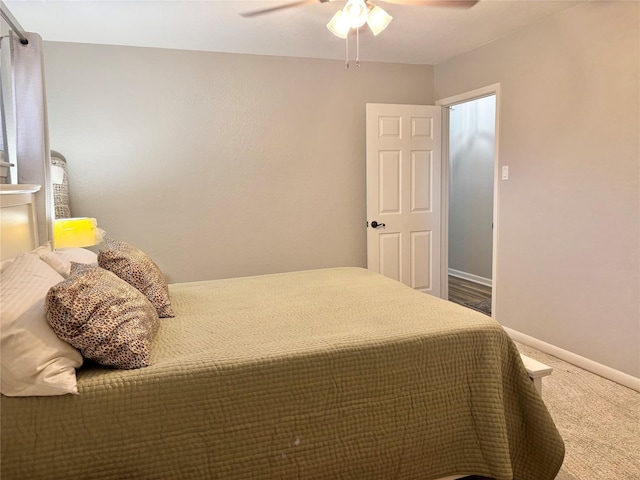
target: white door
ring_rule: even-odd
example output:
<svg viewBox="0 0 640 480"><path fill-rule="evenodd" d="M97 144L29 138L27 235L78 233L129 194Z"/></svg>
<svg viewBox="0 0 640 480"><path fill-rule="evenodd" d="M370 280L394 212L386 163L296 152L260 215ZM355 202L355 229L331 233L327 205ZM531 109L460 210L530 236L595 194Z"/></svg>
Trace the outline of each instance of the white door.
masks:
<svg viewBox="0 0 640 480"><path fill-rule="evenodd" d="M367 231L367 256L368 268L406 284L413 288L440 297L441 189L441 106L377 104L366 104Z"/></svg>

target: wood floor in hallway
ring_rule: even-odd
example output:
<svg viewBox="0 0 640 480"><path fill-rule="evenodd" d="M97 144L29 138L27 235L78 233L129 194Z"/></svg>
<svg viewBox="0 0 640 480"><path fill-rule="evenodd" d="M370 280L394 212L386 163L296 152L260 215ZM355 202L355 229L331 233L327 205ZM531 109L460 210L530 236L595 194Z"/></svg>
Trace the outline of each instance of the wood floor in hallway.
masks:
<svg viewBox="0 0 640 480"><path fill-rule="evenodd" d="M461 304L468 302L472 303L479 302L484 300L491 299L492 293L492 288L484 285L449 275L448 279L449 283L449 300Z"/></svg>

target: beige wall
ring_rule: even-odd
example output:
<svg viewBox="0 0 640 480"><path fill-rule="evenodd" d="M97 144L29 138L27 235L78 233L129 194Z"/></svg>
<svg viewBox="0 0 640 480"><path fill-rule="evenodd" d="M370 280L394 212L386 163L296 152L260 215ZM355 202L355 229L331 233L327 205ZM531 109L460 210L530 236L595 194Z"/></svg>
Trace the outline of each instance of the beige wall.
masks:
<svg viewBox="0 0 640 480"><path fill-rule="evenodd" d="M365 192L365 102L433 104L433 67L367 63L345 70L344 62L46 42L45 53L51 146L68 158L72 215L93 215L112 237L128 241L147 252L161 267L171 282L227 277L325 267L366 265Z"/></svg>
<svg viewBox="0 0 640 480"><path fill-rule="evenodd" d="M640 378L640 284L639 116L640 6L638 2L587 2L519 32L435 67L435 99L444 98L499 82L501 91L499 164L510 166L510 179L499 183L499 224L496 317L503 325L623 372Z"/></svg>

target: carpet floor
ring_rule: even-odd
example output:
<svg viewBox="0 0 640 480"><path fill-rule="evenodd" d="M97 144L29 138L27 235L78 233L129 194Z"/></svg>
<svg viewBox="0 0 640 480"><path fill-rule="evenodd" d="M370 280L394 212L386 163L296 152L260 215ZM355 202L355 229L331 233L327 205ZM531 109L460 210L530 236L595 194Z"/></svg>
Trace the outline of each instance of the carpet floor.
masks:
<svg viewBox="0 0 640 480"><path fill-rule="evenodd" d="M566 454L563 465L556 479L561 480L640 480L640 393L522 344L517 343L520 352L554 368L553 373L543 380L542 397L565 443Z"/></svg>

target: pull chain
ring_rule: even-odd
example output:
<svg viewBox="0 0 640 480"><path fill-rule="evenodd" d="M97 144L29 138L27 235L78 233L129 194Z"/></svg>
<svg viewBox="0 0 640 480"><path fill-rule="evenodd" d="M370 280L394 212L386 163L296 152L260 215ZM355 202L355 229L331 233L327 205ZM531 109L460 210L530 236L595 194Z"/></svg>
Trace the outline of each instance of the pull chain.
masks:
<svg viewBox="0 0 640 480"><path fill-rule="evenodd" d="M350 68L349 53L349 34L345 38L345 68L348 69ZM359 28L356 28L356 67L360 67L359 52Z"/></svg>
<svg viewBox="0 0 640 480"><path fill-rule="evenodd" d="M345 37L345 69L349 69L350 65L349 64L349 56L348 33Z"/></svg>
<svg viewBox="0 0 640 480"><path fill-rule="evenodd" d="M359 26L356 30L356 67L359 67L360 65L359 54Z"/></svg>

